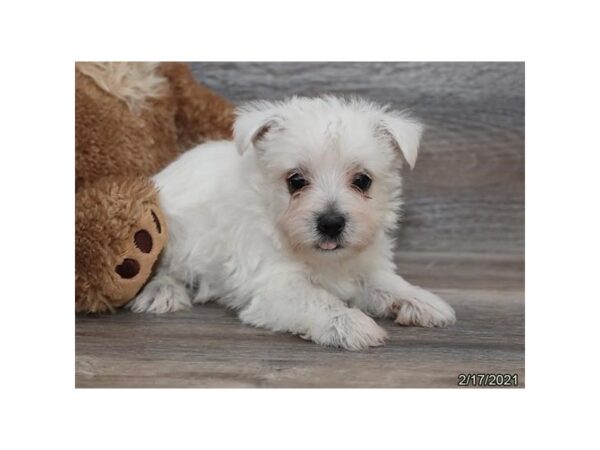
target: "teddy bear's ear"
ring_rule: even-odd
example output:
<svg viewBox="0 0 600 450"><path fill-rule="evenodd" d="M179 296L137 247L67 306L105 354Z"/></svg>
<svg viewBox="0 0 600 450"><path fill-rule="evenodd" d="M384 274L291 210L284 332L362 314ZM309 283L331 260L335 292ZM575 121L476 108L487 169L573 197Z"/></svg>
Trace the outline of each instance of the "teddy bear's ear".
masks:
<svg viewBox="0 0 600 450"><path fill-rule="evenodd" d="M391 140L392 145L400 151L412 170L416 162L420 140L425 126L418 120L403 112L389 112L385 113L380 125L380 129L387 138Z"/></svg>
<svg viewBox="0 0 600 450"><path fill-rule="evenodd" d="M281 118L277 116L275 105L269 102L253 102L241 106L236 109L236 119L233 128L234 140L239 153L242 154L252 148L259 150L261 149L260 143L267 139L271 132L281 128Z"/></svg>

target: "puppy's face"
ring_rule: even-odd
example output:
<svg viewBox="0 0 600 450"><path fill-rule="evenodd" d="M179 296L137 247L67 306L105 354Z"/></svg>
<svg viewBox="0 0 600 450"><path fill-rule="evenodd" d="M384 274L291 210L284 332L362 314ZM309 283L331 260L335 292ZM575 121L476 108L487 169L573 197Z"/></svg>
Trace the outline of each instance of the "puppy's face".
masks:
<svg viewBox="0 0 600 450"><path fill-rule="evenodd" d="M346 101L331 97L313 99L295 98L283 103L259 103L240 108L234 130L238 149L256 162L255 184L270 206L273 218L285 241L293 251L307 257L344 257L363 250L373 243L378 234L395 227L400 206L401 181L399 173L403 154L411 166L414 164L422 128L415 120L364 101Z"/></svg>

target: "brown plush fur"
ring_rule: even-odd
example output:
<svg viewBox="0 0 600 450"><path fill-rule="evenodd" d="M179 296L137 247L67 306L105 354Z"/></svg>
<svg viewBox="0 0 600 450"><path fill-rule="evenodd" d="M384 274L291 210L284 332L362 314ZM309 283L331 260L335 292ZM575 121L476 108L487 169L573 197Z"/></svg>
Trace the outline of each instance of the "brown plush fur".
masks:
<svg viewBox="0 0 600 450"><path fill-rule="evenodd" d="M120 306L132 298L150 275L151 269L166 241L167 231L166 223L160 210L156 190L148 178L139 176L130 178L104 179L76 193L76 289L77 295L76 312L100 312ZM132 259L140 264L139 276L128 279L121 278L114 269L127 258ZM145 254L135 246L135 232L145 230L151 234L153 247L149 254ZM159 233L156 225L144 220L153 213L158 217L161 229Z"/></svg>
<svg viewBox="0 0 600 450"><path fill-rule="evenodd" d="M133 175L152 175L164 167L181 152L205 140L229 138L233 119L232 106L207 88L197 83L187 65L179 63L163 63L155 69L164 79L163 95L137 100L144 103L141 107L132 109L125 101L103 90L97 82L80 70L76 70L76 189L107 176Z"/></svg>
<svg viewBox="0 0 600 450"><path fill-rule="evenodd" d="M182 152L205 140L230 138L233 110L229 103L196 81L187 65L179 63L77 63L76 71L76 312L99 312L111 310L128 302L150 278L152 268L166 242L166 226L154 187L148 177L159 171ZM145 254L136 245L135 236L141 229L152 236L152 250ZM139 269L134 277L124 278L118 274L117 268L126 258ZM154 221L160 219L163 230L159 233Z"/></svg>

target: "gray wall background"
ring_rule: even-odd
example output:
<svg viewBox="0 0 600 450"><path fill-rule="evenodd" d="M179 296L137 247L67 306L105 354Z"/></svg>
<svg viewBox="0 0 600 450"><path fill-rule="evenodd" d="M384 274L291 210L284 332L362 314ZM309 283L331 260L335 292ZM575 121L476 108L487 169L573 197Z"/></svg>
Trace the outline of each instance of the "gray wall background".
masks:
<svg viewBox="0 0 600 450"><path fill-rule="evenodd" d="M523 256L524 250L524 63L516 62L380 63L228 63L197 62L190 63L196 78L234 102L256 99L278 99L292 95L316 95L326 93L363 96L401 109L409 108L428 125L414 172L404 169L405 185L405 215L398 239L399 252L440 252L500 254Z"/></svg>

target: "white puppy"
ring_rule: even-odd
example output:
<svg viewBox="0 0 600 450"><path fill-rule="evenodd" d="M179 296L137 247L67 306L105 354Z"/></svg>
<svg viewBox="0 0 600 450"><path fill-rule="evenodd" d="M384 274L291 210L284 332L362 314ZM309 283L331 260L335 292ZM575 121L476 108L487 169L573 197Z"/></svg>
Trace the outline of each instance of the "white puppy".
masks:
<svg viewBox="0 0 600 450"><path fill-rule="evenodd" d="M292 332L320 344L355 350L383 344L386 333L371 317L392 317L401 325L446 326L456 321L453 309L436 295L410 284L398 275L393 260L393 232L397 226L401 203L401 178L399 172L403 156L411 167L415 164L422 125L411 117L362 100L344 100L332 97L295 98L283 102L255 102L239 108L234 128L235 142L210 142L188 151L154 178L169 225L169 241L155 277L129 305L133 311L163 313L214 300L238 311L242 322L276 331Z"/></svg>

